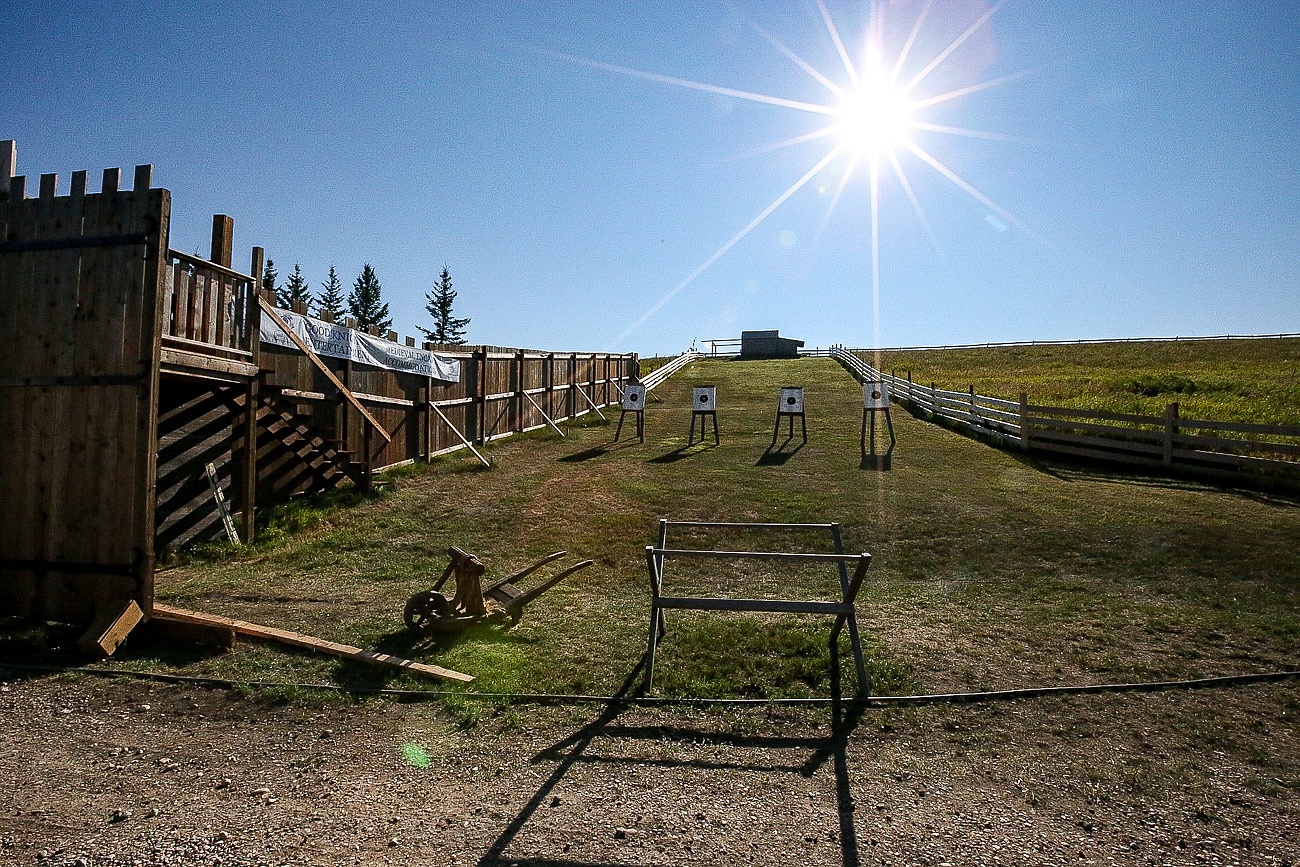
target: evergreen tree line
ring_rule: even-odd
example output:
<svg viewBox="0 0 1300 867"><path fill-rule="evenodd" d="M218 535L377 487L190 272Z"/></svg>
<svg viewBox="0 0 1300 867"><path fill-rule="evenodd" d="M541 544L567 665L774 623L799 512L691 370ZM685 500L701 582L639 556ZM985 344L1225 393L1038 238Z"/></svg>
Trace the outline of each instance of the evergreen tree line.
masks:
<svg viewBox="0 0 1300 867"><path fill-rule="evenodd" d="M372 266L367 262L346 296L335 267L331 265L318 293L313 293L297 262L282 286L273 260L267 259L262 277L263 289L274 292L279 306L291 310L295 302L301 302L323 319L327 313L336 321L341 321L345 315L354 317L361 328L374 327L386 333L391 327L388 304L382 300L382 286ZM418 327L428 341L441 344L462 345L466 343L466 329L471 319L453 316L453 305L457 296L448 268L445 264L438 280L426 295L426 309L432 320L433 328Z"/></svg>

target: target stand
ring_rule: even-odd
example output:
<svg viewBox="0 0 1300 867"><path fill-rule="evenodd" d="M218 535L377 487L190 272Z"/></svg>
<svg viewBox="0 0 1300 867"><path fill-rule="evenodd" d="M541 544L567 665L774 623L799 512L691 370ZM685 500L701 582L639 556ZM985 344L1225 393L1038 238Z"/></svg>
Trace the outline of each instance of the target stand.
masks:
<svg viewBox="0 0 1300 867"><path fill-rule="evenodd" d="M692 407L692 416L688 447L694 444L696 420L699 419L700 433L700 443L705 441L708 419L712 420L715 445L720 444L716 410L716 387L712 385L703 385L693 388Z"/></svg>
<svg viewBox="0 0 1300 867"><path fill-rule="evenodd" d="M643 692L652 693L656 649L667 633L666 610L824 615L835 618L829 633L833 678L839 679L839 634L846 629L856 675L858 698L868 698L870 689L856 617L856 600L872 558L869 553L849 553L844 550L839 523L806 524L746 523L690 521L660 519L657 545L644 548L651 594L651 607ZM804 600L677 595L665 593L665 575L669 561L712 560L719 561L766 560L775 564L819 563L831 568L836 577L829 582L834 591L830 599ZM707 548L673 548L668 545L669 528L684 528L691 534L751 532L783 534L828 534L831 550L823 553L806 552L806 543L800 543L801 551L747 550L723 550ZM702 566L678 563L686 576L699 576Z"/></svg>
<svg viewBox="0 0 1300 867"><path fill-rule="evenodd" d="M787 386L780 388L775 426L773 431L772 446L775 446L779 432L780 425L783 417L789 418L789 440L794 438L794 421L796 417L800 420L803 444L808 442L804 405L803 386Z"/></svg>
<svg viewBox="0 0 1300 867"><path fill-rule="evenodd" d="M863 383L863 410L860 443L862 458L862 467L889 470L892 464L892 454L896 441L893 429L887 388L883 381L868 381ZM876 452L876 417L878 413L883 413L889 437L889 447L881 454Z"/></svg>
<svg viewBox="0 0 1300 867"><path fill-rule="evenodd" d="M643 443L645 434L644 425L644 420L646 393L646 386L642 384L630 384L624 392L621 401L621 412L615 435L614 441L618 442L621 435L621 431L625 418L629 413L633 413L635 417L638 440Z"/></svg>

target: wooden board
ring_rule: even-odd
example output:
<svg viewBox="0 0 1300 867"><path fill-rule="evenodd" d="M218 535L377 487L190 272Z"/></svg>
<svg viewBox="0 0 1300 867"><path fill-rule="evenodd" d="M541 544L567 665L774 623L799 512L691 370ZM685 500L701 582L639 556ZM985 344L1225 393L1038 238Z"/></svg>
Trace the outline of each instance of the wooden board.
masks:
<svg viewBox="0 0 1300 867"><path fill-rule="evenodd" d="M413 661L387 654L324 640L300 633L260 625L236 619L185 610L155 602L153 609L153 618L228 628L241 635L279 642L357 661L390 666L407 669L442 679L468 683L474 680L473 676L437 666Z"/></svg>
<svg viewBox="0 0 1300 867"><path fill-rule="evenodd" d="M143 619L143 612L135 600L129 599L107 608L90 626L78 641L78 647L86 652L104 656L111 656L129 634Z"/></svg>

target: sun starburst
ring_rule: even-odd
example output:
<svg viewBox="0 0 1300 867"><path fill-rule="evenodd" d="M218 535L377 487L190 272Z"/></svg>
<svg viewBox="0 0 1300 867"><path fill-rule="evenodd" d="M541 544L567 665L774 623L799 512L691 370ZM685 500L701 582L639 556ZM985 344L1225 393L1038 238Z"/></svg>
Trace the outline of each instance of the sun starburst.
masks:
<svg viewBox="0 0 1300 867"><path fill-rule="evenodd" d="M783 149L818 141L826 141L826 149L803 174L704 261L621 332L611 345L619 345L792 197L814 181L828 166L839 162L843 167L827 208L828 219L854 178L865 174L870 204L871 284L875 341L879 346L880 262L880 213L883 185L888 177L895 181L933 241L929 223L904 164L904 158L932 170L993 213L1000 221L1042 241L1031 229L941 160L922 143L922 135L988 139L1007 139L994 133L941 123L934 115L938 107L1006 83L1025 73L1018 73L943 89L926 89L957 50L984 27L1007 0L996 3L930 57L918 57L917 46L935 0L927 0L915 18L902 45L892 53L886 49L883 5L872 3L867 27L850 49L823 0L816 0L817 11L843 68L830 75L793 51L779 37L751 22L754 31L827 92L824 100L796 99L681 78L573 56L566 58L600 70L818 116L825 122L813 130L776 142L763 150Z"/></svg>

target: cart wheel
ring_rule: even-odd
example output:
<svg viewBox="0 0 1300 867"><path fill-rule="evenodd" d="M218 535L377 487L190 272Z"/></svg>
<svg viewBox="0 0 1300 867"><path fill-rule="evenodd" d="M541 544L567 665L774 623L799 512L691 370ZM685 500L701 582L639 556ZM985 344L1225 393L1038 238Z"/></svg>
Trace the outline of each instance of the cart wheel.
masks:
<svg viewBox="0 0 1300 867"><path fill-rule="evenodd" d="M432 621L448 616L450 612L450 602L442 594L432 590L428 590L416 594L409 598L406 604L404 612L404 621L407 627L413 629L424 629L431 625Z"/></svg>

